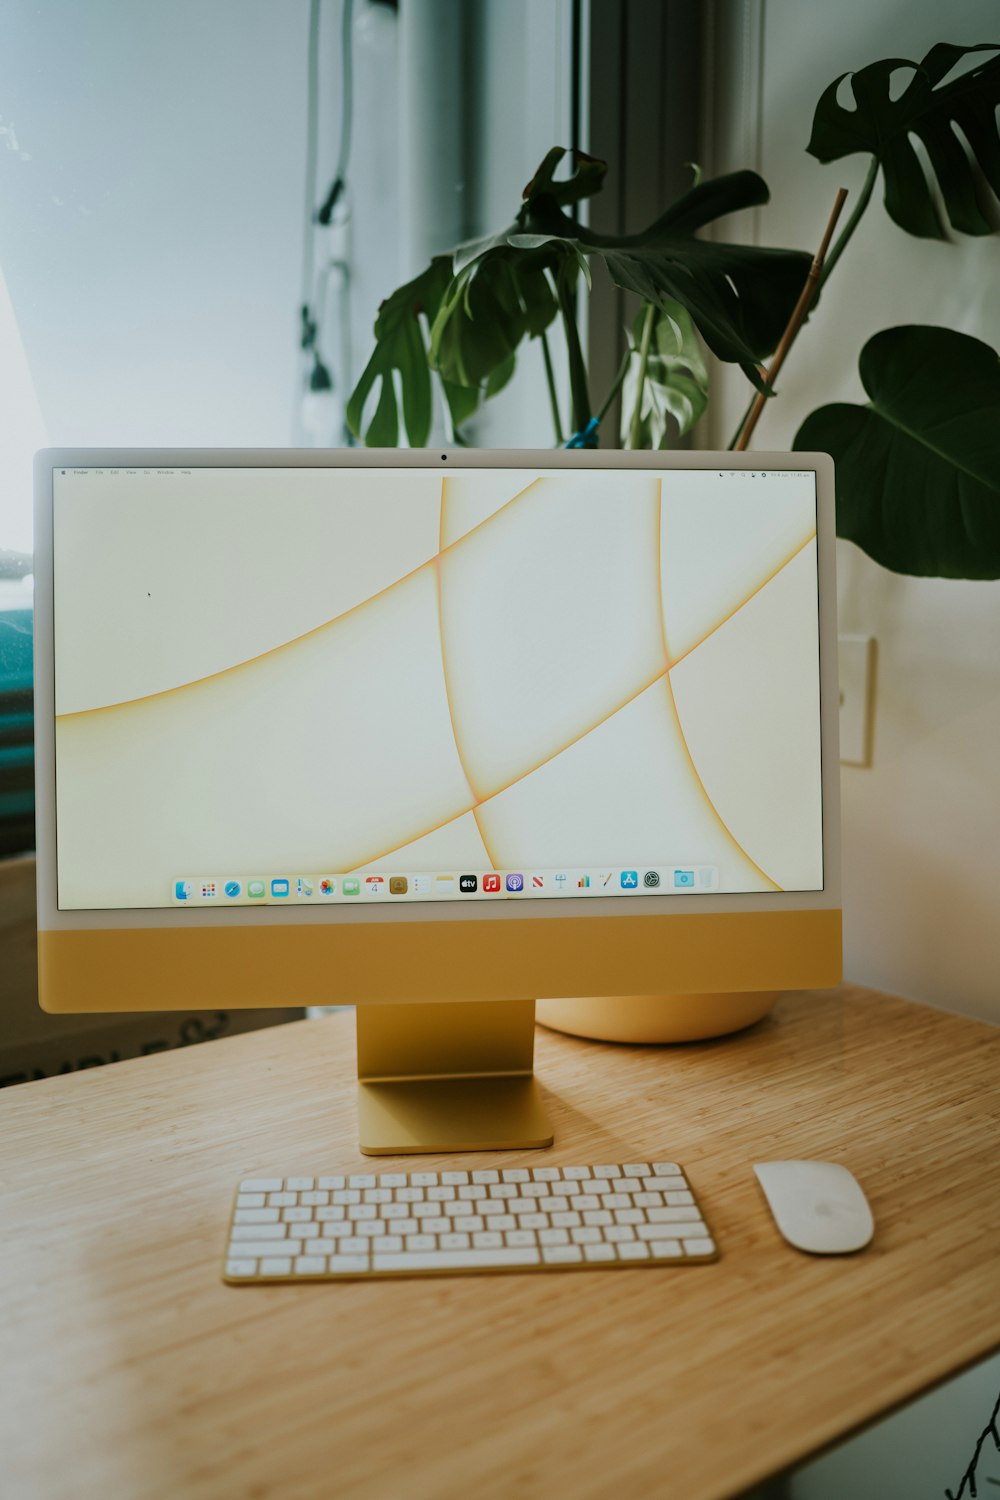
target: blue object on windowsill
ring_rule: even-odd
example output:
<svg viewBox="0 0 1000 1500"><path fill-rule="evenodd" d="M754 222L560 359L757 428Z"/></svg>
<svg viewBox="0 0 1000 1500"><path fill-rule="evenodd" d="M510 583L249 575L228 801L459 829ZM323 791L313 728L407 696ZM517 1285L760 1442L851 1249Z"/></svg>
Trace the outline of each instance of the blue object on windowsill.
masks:
<svg viewBox="0 0 1000 1500"><path fill-rule="evenodd" d="M29 608L0 612L0 857L32 849L35 843L34 814L32 651L32 613Z"/></svg>
<svg viewBox="0 0 1000 1500"><path fill-rule="evenodd" d="M568 449L575 449L596 448L598 444L597 434L600 418L593 416L583 429L573 434L564 446Z"/></svg>

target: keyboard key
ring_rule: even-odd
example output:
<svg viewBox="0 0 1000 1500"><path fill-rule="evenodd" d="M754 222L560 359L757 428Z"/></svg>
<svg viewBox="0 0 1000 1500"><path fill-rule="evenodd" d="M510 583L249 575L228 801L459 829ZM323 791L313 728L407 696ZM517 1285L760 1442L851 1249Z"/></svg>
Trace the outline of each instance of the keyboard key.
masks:
<svg viewBox="0 0 1000 1500"><path fill-rule="evenodd" d="M253 1259L241 1259L237 1258L228 1260L226 1264L226 1274L230 1276L254 1276L257 1271L257 1261Z"/></svg>
<svg viewBox="0 0 1000 1500"><path fill-rule="evenodd" d="M620 1259L629 1261L647 1259L650 1254L645 1243L641 1241L620 1243L617 1248Z"/></svg>
<svg viewBox="0 0 1000 1500"><path fill-rule="evenodd" d="M546 1264L561 1264L580 1263L583 1258L583 1253L580 1247L575 1245L548 1245L543 1248L542 1255Z"/></svg>
<svg viewBox="0 0 1000 1500"><path fill-rule="evenodd" d="M337 1254L328 1258L328 1272L339 1274L360 1273L367 1272L369 1268L368 1255Z"/></svg>
<svg viewBox="0 0 1000 1500"><path fill-rule="evenodd" d="M262 1259L260 1265L260 1272L262 1276L291 1274L292 1260L288 1258L275 1257Z"/></svg>
<svg viewBox="0 0 1000 1500"><path fill-rule="evenodd" d="M236 1207L239 1209L251 1209L264 1207L266 1200L266 1195L263 1193L245 1193L241 1192L237 1198Z"/></svg>
<svg viewBox="0 0 1000 1500"><path fill-rule="evenodd" d="M515 1248L533 1246L537 1244L536 1234L532 1231L515 1229L506 1232L505 1241L508 1246Z"/></svg>
<svg viewBox="0 0 1000 1500"><path fill-rule="evenodd" d="M589 1179L591 1175L591 1170L589 1166L568 1166L563 1169L563 1179L568 1182L572 1182L582 1180Z"/></svg>
<svg viewBox="0 0 1000 1500"><path fill-rule="evenodd" d="M363 1202L370 1204L388 1204L393 1202L393 1193L390 1188L380 1187L378 1188L371 1188L363 1190Z"/></svg>
<svg viewBox="0 0 1000 1500"><path fill-rule="evenodd" d="M650 1251L653 1256L659 1258L670 1258L682 1256L682 1249L678 1240L670 1240L654 1240L650 1242Z"/></svg>
<svg viewBox="0 0 1000 1500"><path fill-rule="evenodd" d="M588 1244L583 1247L584 1257L587 1262L604 1263L614 1262L617 1258L614 1245L606 1243L599 1244Z"/></svg>
<svg viewBox="0 0 1000 1500"><path fill-rule="evenodd" d="M715 1250L714 1240L705 1236L704 1238L683 1239L683 1247L685 1252L690 1255L709 1255L714 1254Z"/></svg>
<svg viewBox="0 0 1000 1500"><path fill-rule="evenodd" d="M348 1177L348 1188L360 1190L374 1188L378 1185L374 1174L365 1173L363 1174L353 1174Z"/></svg>
<svg viewBox="0 0 1000 1500"><path fill-rule="evenodd" d="M474 1184L491 1184L499 1182L499 1172L494 1169L473 1170L472 1179Z"/></svg>
<svg viewBox="0 0 1000 1500"><path fill-rule="evenodd" d="M628 1178L644 1177L650 1175L650 1167L648 1163L633 1164L625 1164L622 1169L623 1175Z"/></svg>
<svg viewBox="0 0 1000 1500"><path fill-rule="evenodd" d="M486 1220L481 1218L478 1214L468 1214L460 1219L452 1219L456 1234L475 1234L476 1230L486 1228ZM530 1229L531 1225L526 1223L525 1228Z"/></svg>
<svg viewBox="0 0 1000 1500"><path fill-rule="evenodd" d="M666 1206L674 1206L691 1205L694 1201L692 1194L688 1191L671 1191L664 1194Z"/></svg>
<svg viewBox="0 0 1000 1500"><path fill-rule="evenodd" d="M409 1253L373 1256L373 1270L402 1272L423 1270L484 1269L536 1265L540 1263L540 1251L536 1248L520 1248L511 1247L503 1249L425 1252L420 1254Z"/></svg>
<svg viewBox="0 0 1000 1500"><path fill-rule="evenodd" d="M611 1164L603 1164L592 1167L592 1175L596 1178L616 1178L621 1176L621 1167Z"/></svg>
<svg viewBox="0 0 1000 1500"><path fill-rule="evenodd" d="M344 1175L334 1175L332 1176L325 1176L318 1178L317 1185L318 1189L331 1190L343 1189L346 1185Z"/></svg>
<svg viewBox="0 0 1000 1500"><path fill-rule="evenodd" d="M599 1210L602 1200L597 1195L587 1194L571 1198L570 1203L571 1209L576 1212L580 1212L588 1210Z"/></svg>
<svg viewBox="0 0 1000 1500"><path fill-rule="evenodd" d="M283 1186L283 1179L247 1179L241 1182L239 1188L240 1192L263 1192L280 1191Z"/></svg>
<svg viewBox="0 0 1000 1500"><path fill-rule="evenodd" d="M385 1173L379 1175L379 1186L383 1188L393 1189L408 1186L408 1179L406 1173Z"/></svg>
<svg viewBox="0 0 1000 1500"><path fill-rule="evenodd" d="M298 1192L312 1190L315 1186L313 1177L291 1177L286 1179L285 1186L287 1190Z"/></svg>
<svg viewBox="0 0 1000 1500"><path fill-rule="evenodd" d="M289 1207L282 1210L282 1218L284 1222L290 1223L311 1221L312 1217L312 1213L310 1207Z"/></svg>
<svg viewBox="0 0 1000 1500"><path fill-rule="evenodd" d="M544 1246L564 1245L569 1243L569 1231L564 1228L554 1228L538 1231L538 1242Z"/></svg>
<svg viewBox="0 0 1000 1500"><path fill-rule="evenodd" d="M277 1207L295 1206L297 1203L297 1194L293 1192L276 1191L272 1192L268 1195L268 1206Z"/></svg>
<svg viewBox="0 0 1000 1500"><path fill-rule="evenodd" d="M532 1168L532 1178L537 1182L551 1182L558 1181L560 1177L560 1169L553 1167Z"/></svg>
<svg viewBox="0 0 1000 1500"><path fill-rule="evenodd" d="M295 1270L297 1274L322 1274L326 1269L327 1257L322 1255L306 1255L298 1258L295 1263Z"/></svg>
<svg viewBox="0 0 1000 1500"><path fill-rule="evenodd" d="M248 1209L236 1208L233 1221L236 1224L262 1224L278 1222L281 1210L274 1208L262 1208Z"/></svg>
<svg viewBox="0 0 1000 1500"><path fill-rule="evenodd" d="M610 1243L618 1244L622 1242L631 1241L636 1238L634 1228L630 1225L610 1225L605 1230L605 1239Z"/></svg>
<svg viewBox="0 0 1000 1500"><path fill-rule="evenodd" d="M237 1256L251 1258L273 1257L279 1248L287 1256L297 1256L301 1253L302 1245L299 1240L290 1241L286 1240L281 1242L280 1247L273 1241L237 1241L231 1242L232 1248Z"/></svg>
<svg viewBox="0 0 1000 1500"><path fill-rule="evenodd" d="M441 1184L451 1186L466 1185L469 1183L469 1174L465 1171L448 1171L441 1173Z"/></svg>
<svg viewBox="0 0 1000 1500"><path fill-rule="evenodd" d="M289 1233L286 1225L278 1223L274 1224L236 1224L231 1228L231 1241L241 1241L252 1240L256 1241L288 1239Z"/></svg>
<svg viewBox="0 0 1000 1500"><path fill-rule="evenodd" d="M652 1165L652 1174L656 1176L682 1176L681 1168L676 1163L662 1162L654 1162Z"/></svg>
<svg viewBox="0 0 1000 1500"><path fill-rule="evenodd" d="M329 1201L329 1192L325 1190L303 1191L300 1196L300 1203L312 1207L328 1205Z"/></svg>
<svg viewBox="0 0 1000 1500"><path fill-rule="evenodd" d="M464 1233L448 1233L440 1236L440 1248L443 1250L460 1250L470 1248L470 1239L468 1234Z"/></svg>
<svg viewBox="0 0 1000 1500"><path fill-rule="evenodd" d="M372 1249L373 1253L386 1252L401 1252L405 1246L402 1236L390 1235L374 1238L372 1242Z"/></svg>
<svg viewBox="0 0 1000 1500"><path fill-rule="evenodd" d="M473 1233L472 1239L473 1247L483 1249L498 1249L504 1245L503 1234L489 1231Z"/></svg>
<svg viewBox="0 0 1000 1500"><path fill-rule="evenodd" d="M344 1238L339 1241L338 1252L341 1256L361 1256L367 1260L368 1250L368 1242L362 1238Z"/></svg>
<svg viewBox="0 0 1000 1500"><path fill-rule="evenodd" d="M422 1187L434 1186L438 1185L438 1174L435 1172L417 1172L410 1175L410 1181L413 1186Z"/></svg>

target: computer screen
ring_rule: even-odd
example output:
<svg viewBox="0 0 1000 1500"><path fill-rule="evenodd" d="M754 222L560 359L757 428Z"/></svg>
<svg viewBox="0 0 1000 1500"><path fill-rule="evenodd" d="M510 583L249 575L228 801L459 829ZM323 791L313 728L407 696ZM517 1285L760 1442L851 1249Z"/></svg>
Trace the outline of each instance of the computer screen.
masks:
<svg viewBox="0 0 1000 1500"><path fill-rule="evenodd" d="M359 904L639 901L662 895L822 890L824 884L815 474L808 470L482 470L459 463L447 473L409 468L70 467L54 475L53 522L57 891L61 911Z"/></svg>
<svg viewBox="0 0 1000 1500"><path fill-rule="evenodd" d="M357 1003L360 1063L375 1077L403 1076L411 1043L432 1075L439 1037L464 1010L473 1074L517 1072L537 999L761 992L836 982L840 964L832 465L823 456L617 453L45 450L36 461L36 731L40 1002L53 1011ZM503 1038L510 1001L522 1006L522 1041L510 1051ZM707 1001L686 1036L726 1028L709 1024ZM468 1145L468 1117L446 1140ZM417 1011L426 1011L426 1035L416 1044Z"/></svg>

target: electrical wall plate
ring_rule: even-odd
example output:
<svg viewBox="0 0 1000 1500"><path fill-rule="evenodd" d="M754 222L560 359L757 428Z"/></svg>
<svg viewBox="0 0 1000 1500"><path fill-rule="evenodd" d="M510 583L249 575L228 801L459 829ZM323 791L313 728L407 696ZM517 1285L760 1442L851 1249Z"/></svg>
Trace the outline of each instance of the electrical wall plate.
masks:
<svg viewBox="0 0 1000 1500"><path fill-rule="evenodd" d="M856 634L840 634L838 638L840 705L840 760L842 764L869 767L872 763L876 654L876 643L874 637Z"/></svg>

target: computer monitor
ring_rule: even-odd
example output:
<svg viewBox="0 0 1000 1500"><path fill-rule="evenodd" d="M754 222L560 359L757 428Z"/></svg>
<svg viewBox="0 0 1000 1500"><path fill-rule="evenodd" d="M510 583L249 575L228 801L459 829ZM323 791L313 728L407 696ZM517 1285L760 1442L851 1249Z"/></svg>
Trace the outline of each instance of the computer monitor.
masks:
<svg viewBox="0 0 1000 1500"><path fill-rule="evenodd" d="M644 1004L669 1015L672 995L687 995L687 1036L760 1015L775 990L832 984L840 977L833 470L825 455L574 452L44 450L36 462L36 711L40 1000L50 1012L357 1004L361 1148L369 1153L550 1144L552 1137L532 1073L534 1000L545 996L551 1022L572 1026L564 1007ZM735 1012L716 997L736 993L762 1002Z"/></svg>

